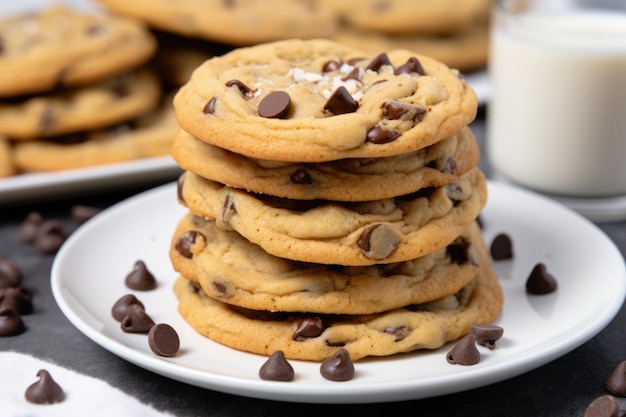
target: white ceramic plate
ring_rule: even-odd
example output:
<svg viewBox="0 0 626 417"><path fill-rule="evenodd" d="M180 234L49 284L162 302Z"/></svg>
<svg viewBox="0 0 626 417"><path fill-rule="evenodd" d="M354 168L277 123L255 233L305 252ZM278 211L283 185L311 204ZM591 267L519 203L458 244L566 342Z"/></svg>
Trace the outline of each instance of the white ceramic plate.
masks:
<svg viewBox="0 0 626 417"><path fill-rule="evenodd" d="M169 243L177 222L186 211L177 204L175 184L169 184L138 195L102 212L77 230L66 242L57 254L52 267L52 288L55 299L65 315L77 328L96 343L124 359L166 377L214 390L251 397L297 402L326 403L362 403L417 399L465 390L507 379L543 365L581 345L605 327L621 307L626 290L626 275L623 257L612 241L590 222L553 201L507 185L491 182L489 186L489 202L482 215L485 239L488 244L498 232L507 232L514 241L515 260L495 263L505 294L504 310L495 323L504 328L504 335L494 351L481 347L481 362L473 366L450 365L445 358L451 344L434 351L357 361L355 379L340 383L327 381L320 375L317 363L291 361L297 376L292 382L268 382L258 378L258 370L267 358L257 355L244 353L219 345L196 333L178 314L172 286L176 277L168 258ZM155 322L168 322L179 332L182 348L176 358L163 358L151 353L146 334L126 334L112 317L110 311L115 301L128 292L135 293ZM525 293L525 281L533 266L542 261L559 282L558 290L550 295L530 296ZM158 280L158 289L146 292L131 291L124 285L124 278L137 260L143 260Z"/></svg>

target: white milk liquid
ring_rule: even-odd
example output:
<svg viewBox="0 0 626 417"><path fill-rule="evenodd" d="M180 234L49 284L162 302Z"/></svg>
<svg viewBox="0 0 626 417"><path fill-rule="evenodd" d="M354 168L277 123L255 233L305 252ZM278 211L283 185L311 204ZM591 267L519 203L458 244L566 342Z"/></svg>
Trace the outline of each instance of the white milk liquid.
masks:
<svg viewBox="0 0 626 417"><path fill-rule="evenodd" d="M543 192L574 196L609 196L626 194L626 14L614 13L573 12L549 16L519 16L520 24L495 24L492 33L489 71L491 79L491 99L487 112L487 152L494 174L505 177L520 184Z"/></svg>

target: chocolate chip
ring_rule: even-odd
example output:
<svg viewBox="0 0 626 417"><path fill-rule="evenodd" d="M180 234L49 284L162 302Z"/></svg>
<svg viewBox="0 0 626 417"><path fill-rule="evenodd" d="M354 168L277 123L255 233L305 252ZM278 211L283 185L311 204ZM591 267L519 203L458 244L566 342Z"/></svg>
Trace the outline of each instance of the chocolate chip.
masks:
<svg viewBox="0 0 626 417"><path fill-rule="evenodd" d="M384 333L390 334L394 336L395 336L395 341L399 341L405 338L409 335L411 331L410 330L407 326L397 326L393 327L389 327L385 328Z"/></svg>
<svg viewBox="0 0 626 417"><path fill-rule="evenodd" d="M504 233L499 233L501 234L496 235L491 244L490 249L490 253L493 260L508 260L513 258L513 249L512 240L510 236Z"/></svg>
<svg viewBox="0 0 626 417"><path fill-rule="evenodd" d="M0 336L14 336L22 333L26 329L20 315L17 311L9 308L2 308L0 311Z"/></svg>
<svg viewBox="0 0 626 417"><path fill-rule="evenodd" d="M76 223L80 225L84 223L89 220L101 211L99 208L82 205L73 205L71 209L71 217Z"/></svg>
<svg viewBox="0 0 626 417"><path fill-rule="evenodd" d="M131 305L137 305L143 309L144 305L141 301L137 299L135 295L131 294L126 294L117 300L112 307L111 312L112 316L118 321L122 321L126 315L128 310Z"/></svg>
<svg viewBox="0 0 626 417"><path fill-rule="evenodd" d="M129 305L125 316L122 320L120 325L122 330L127 333L144 333L149 331L155 324L151 317L146 313L143 307L138 304Z"/></svg>
<svg viewBox="0 0 626 417"><path fill-rule="evenodd" d="M225 230L232 230L231 221L233 217L237 214L237 211L234 198L230 195L227 195L226 199L225 199L221 214L216 220L217 226Z"/></svg>
<svg viewBox="0 0 626 417"><path fill-rule="evenodd" d="M420 122L427 110L423 107L415 106L396 100L389 100L384 103L382 108L384 117L390 120L397 120L402 118L414 122Z"/></svg>
<svg viewBox="0 0 626 417"><path fill-rule="evenodd" d="M33 242L33 246L37 252L44 254L51 254L56 252L68 237L62 222L54 219L51 220L46 220L40 225L35 234Z"/></svg>
<svg viewBox="0 0 626 417"><path fill-rule="evenodd" d="M132 289L142 291L151 290L156 288L156 282L155 278L152 273L148 270L144 262L138 259L135 263L131 272L126 276L125 281L126 286Z"/></svg>
<svg viewBox="0 0 626 417"><path fill-rule="evenodd" d="M447 173L455 175L457 174L457 165L456 160L453 156L449 156L446 160L440 170L443 173Z"/></svg>
<svg viewBox="0 0 626 417"><path fill-rule="evenodd" d="M626 361L621 361L609 376L606 383L606 387L607 391L614 395L622 397L626 397Z"/></svg>
<svg viewBox="0 0 626 417"><path fill-rule="evenodd" d="M446 356L446 360L451 364L468 365L472 365L477 364L480 360L480 354L476 346L476 336L471 333L464 337L458 342L456 343Z"/></svg>
<svg viewBox="0 0 626 417"><path fill-rule="evenodd" d="M476 264L469 251L470 246L468 242L458 240L454 242L447 246L446 251L452 262L461 265L469 263L474 265Z"/></svg>
<svg viewBox="0 0 626 417"><path fill-rule="evenodd" d="M369 227L362 233L357 242L358 247L362 250L365 256L370 259L381 260L386 258L395 252L400 243L400 239L394 230L389 226L382 224L378 224Z"/></svg>
<svg viewBox="0 0 626 417"><path fill-rule="evenodd" d="M178 334L170 325L164 323L154 324L150 330L148 336L149 347L156 355L167 357L172 357L176 355L180 347L180 340Z"/></svg>
<svg viewBox="0 0 626 417"><path fill-rule="evenodd" d="M279 381L292 381L295 375L294 370L290 363L286 359L283 352L281 350L274 352L260 368L259 373L259 377L264 380Z"/></svg>
<svg viewBox="0 0 626 417"><path fill-rule="evenodd" d="M101 25L97 25L93 24L95 25L91 25L86 28L86 33L91 36L95 36L103 34L107 31L105 27Z"/></svg>
<svg viewBox="0 0 626 417"><path fill-rule="evenodd" d="M199 232L194 230L190 230L182 233L177 240L175 246L176 251L186 258L191 259L193 256L193 252L190 250L195 243L199 235L200 236L205 237Z"/></svg>
<svg viewBox="0 0 626 417"><path fill-rule="evenodd" d="M34 239L37 231L39 227L43 222L43 216L38 212L34 211L29 213L18 229L18 238L22 241L27 243L31 243Z"/></svg>
<svg viewBox="0 0 626 417"><path fill-rule="evenodd" d="M304 184L309 185L313 183L313 179L310 174L306 169L302 168L301 168L292 173L290 177L290 182L294 183L295 184Z"/></svg>
<svg viewBox="0 0 626 417"><path fill-rule="evenodd" d="M212 97L203 108L203 113L208 114L214 114L215 110L215 107L217 99L216 97Z"/></svg>
<svg viewBox="0 0 626 417"><path fill-rule="evenodd" d="M370 142L376 144L383 144L387 143L392 142L397 139L400 135L399 131L393 130L388 130L384 129L380 126L375 126L367 132L366 138Z"/></svg>
<svg viewBox="0 0 626 417"><path fill-rule="evenodd" d="M178 201L184 205L186 205L186 202L183 195L183 191L185 179L185 172L182 172L178 178L177 181L177 197Z"/></svg>
<svg viewBox="0 0 626 417"><path fill-rule="evenodd" d="M39 380L28 387L25 392L25 397L27 401L36 404L50 404L62 402L64 400L65 396L62 388L56 383L47 370L42 369L38 371L37 376Z"/></svg>
<svg viewBox="0 0 626 417"><path fill-rule="evenodd" d="M355 67L347 74L341 79L342 81L355 80L360 82L361 80L361 73L359 68Z"/></svg>
<svg viewBox="0 0 626 417"><path fill-rule="evenodd" d="M615 398L610 395L605 395L598 397L589 404L584 413L584 417L616 417L620 416L620 409Z"/></svg>
<svg viewBox="0 0 626 417"><path fill-rule="evenodd" d="M0 257L0 289L10 287L15 287L20 285L22 281L22 274L20 270L15 263L7 259Z"/></svg>
<svg viewBox="0 0 626 417"><path fill-rule="evenodd" d="M324 360L320 367L320 373L325 379L333 381L346 381L351 379L354 377L355 371L354 365L351 359L348 351L344 348L341 348L335 352L333 356Z"/></svg>
<svg viewBox="0 0 626 417"><path fill-rule="evenodd" d="M228 81L226 84L227 87L235 86L237 87L244 97L248 99L253 97L254 96L255 90L252 89L247 86L242 82L240 80L235 79Z"/></svg>
<svg viewBox="0 0 626 417"><path fill-rule="evenodd" d="M31 293L26 289L22 287L8 287L0 290L0 310L7 309L11 309L22 315L26 315L32 313L33 310L32 297Z"/></svg>
<svg viewBox="0 0 626 417"><path fill-rule="evenodd" d="M547 294L553 292L557 289L557 283L555 279L548 271L544 263L538 263L531 272L526 282L526 291L531 294L540 295Z"/></svg>
<svg viewBox="0 0 626 417"><path fill-rule="evenodd" d="M334 91L327 101L324 106L324 110L337 115L355 112L358 108L358 104L352 97L348 91L344 86L340 86Z"/></svg>
<svg viewBox="0 0 626 417"><path fill-rule="evenodd" d="M258 110L260 116L266 118L275 118L282 119L287 117L291 108L291 99L288 93L281 91L274 91L265 96L259 103Z"/></svg>
<svg viewBox="0 0 626 417"><path fill-rule="evenodd" d="M384 65L392 65L389 59L387 54L383 52L374 58L366 68L368 70L376 71L376 72Z"/></svg>
<svg viewBox="0 0 626 417"><path fill-rule="evenodd" d="M292 339L296 341L302 341L308 338L312 338L317 337L323 333L324 329L324 325L322 319L319 317L303 317L299 322L297 328L292 335Z"/></svg>
<svg viewBox="0 0 626 417"><path fill-rule="evenodd" d="M484 346L491 350L496 347L496 341L502 337L503 333L503 328L498 326L487 324L475 324L471 326L470 332L475 335L477 344Z"/></svg>
<svg viewBox="0 0 626 417"><path fill-rule="evenodd" d="M406 63L397 68L394 72L395 75L405 74L416 73L420 75L424 75L425 73L421 64L416 57L410 57Z"/></svg>
<svg viewBox="0 0 626 417"><path fill-rule="evenodd" d="M211 283L211 288L212 288L214 293L215 293L219 296L224 297L228 295L228 285L222 282L214 281L212 282Z"/></svg>
<svg viewBox="0 0 626 417"><path fill-rule="evenodd" d="M338 70L343 64L342 62L334 60L330 60L324 64L322 70L324 73Z"/></svg>

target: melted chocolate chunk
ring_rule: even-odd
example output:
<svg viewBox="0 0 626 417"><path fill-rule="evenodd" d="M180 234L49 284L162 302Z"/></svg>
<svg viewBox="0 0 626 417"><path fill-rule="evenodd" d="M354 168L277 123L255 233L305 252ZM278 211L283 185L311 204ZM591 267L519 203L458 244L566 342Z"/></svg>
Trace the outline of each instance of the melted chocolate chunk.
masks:
<svg viewBox="0 0 626 417"><path fill-rule="evenodd" d="M324 106L324 110L329 112L335 115L337 115L355 112L358 108L358 103L352 97L348 91L344 86L340 86L335 90L329 98Z"/></svg>
<svg viewBox="0 0 626 417"><path fill-rule="evenodd" d="M149 347L156 355L167 357L172 357L176 355L180 347L180 340L178 334L170 325L163 323L159 323L151 327L148 336Z"/></svg>
<svg viewBox="0 0 626 417"><path fill-rule="evenodd" d="M115 320L120 322L126 317L128 309L132 305L137 305L143 309L144 305L141 301L137 299L135 295L131 294L126 294L119 299L115 302L112 308L111 313Z"/></svg>
<svg viewBox="0 0 626 417"><path fill-rule="evenodd" d="M29 213L18 229L18 238L22 241L27 243L31 243L34 239L37 231L43 222L43 216L38 212L34 211Z"/></svg>
<svg viewBox="0 0 626 417"><path fill-rule="evenodd" d="M300 168L291 174L290 178L290 182L297 184L309 185L313 183L313 179L309 172L305 169L304 168Z"/></svg>
<svg viewBox="0 0 626 417"><path fill-rule="evenodd" d="M258 111L260 116L266 118L272 118L283 119L287 117L291 109L291 99L288 93L281 91L276 91L268 94L259 102Z"/></svg>
<svg viewBox="0 0 626 417"><path fill-rule="evenodd" d="M424 75L425 73L423 68L419 60L415 57L410 57L406 63L397 68L394 72L395 75L405 74L416 73L420 75Z"/></svg>
<svg viewBox="0 0 626 417"><path fill-rule="evenodd" d="M138 259L135 263L131 272L126 276L125 281L126 286L132 289L142 291L151 290L156 288L156 282L155 278L152 273L148 270L144 262Z"/></svg>
<svg viewBox="0 0 626 417"><path fill-rule="evenodd" d="M366 138L370 142L376 144L383 144L387 143L392 142L397 139L400 135L399 131L393 130L386 130L379 126L375 126L367 132Z"/></svg>
<svg viewBox="0 0 626 417"><path fill-rule="evenodd" d="M477 364L480 360L480 354L476 346L476 336L471 333L464 337L458 342L456 343L446 356L446 360L451 364L468 365L472 365Z"/></svg>
<svg viewBox="0 0 626 417"><path fill-rule="evenodd" d="M476 266L476 263L469 251L470 245L468 242L459 240L454 242L447 246L446 251L452 262L461 265L469 263Z"/></svg>
<svg viewBox="0 0 626 417"><path fill-rule="evenodd" d="M235 85L246 99L252 98L254 96L255 90L252 89L247 86L242 82L239 80L234 79L227 82L226 86L230 87Z"/></svg>
<svg viewBox="0 0 626 417"><path fill-rule="evenodd" d="M402 340L408 336L411 332L411 330L406 326L397 326L393 327L387 327L384 331L384 333L390 334L394 336L395 336L395 341L399 341Z"/></svg>
<svg viewBox="0 0 626 417"><path fill-rule="evenodd" d="M0 310L11 309L22 315L27 315L33 312L32 296L29 291L22 287L8 287L0 290Z"/></svg>
<svg viewBox="0 0 626 417"><path fill-rule="evenodd" d="M185 232L180 235L175 245L176 251L186 258L190 259L193 257L193 253L191 250L191 248L195 243L199 235L200 236L205 237L199 232L194 230L190 230Z"/></svg>
<svg viewBox="0 0 626 417"><path fill-rule="evenodd" d="M120 325L122 330L127 333L143 333L148 332L155 324L153 320L145 311L143 307L138 304L129 305L125 316L122 320Z"/></svg>
<svg viewBox="0 0 626 417"><path fill-rule="evenodd" d="M22 333L26 329L20 315L17 311L9 308L2 308L0 311L0 337L9 336L14 336Z"/></svg>
<svg viewBox="0 0 626 417"><path fill-rule="evenodd" d="M392 65L387 54L383 52L374 58L366 68L368 70L370 70L378 72L379 69L384 65Z"/></svg>
<svg viewBox="0 0 626 417"><path fill-rule="evenodd" d="M179 176L177 180L177 198L180 203L186 206L186 202L183 195L183 190L185 179L185 172L184 172L179 175Z"/></svg>
<svg viewBox="0 0 626 417"><path fill-rule="evenodd" d="M343 348L338 349L334 355L323 361L320 367L320 373L325 379L333 381L347 381L353 378L355 373L354 365L347 350Z"/></svg>
<svg viewBox="0 0 626 417"><path fill-rule="evenodd" d="M512 240L508 234L502 233L496 235L491 244L490 249L490 253L493 260L509 260L513 258L513 249Z"/></svg>
<svg viewBox="0 0 626 417"><path fill-rule="evenodd" d="M64 400L65 396L62 388L56 383L47 370L42 369L38 371L37 375L40 379L28 387L25 392L25 397L27 401L36 404L50 404L62 402Z"/></svg>
<svg viewBox="0 0 626 417"><path fill-rule="evenodd" d="M290 363L286 359L282 351L275 351L261 367L259 371L259 377L264 380L279 381L292 381L295 375L294 370Z"/></svg>
<svg viewBox="0 0 626 417"><path fill-rule="evenodd" d="M217 102L217 97L212 97L203 108L203 113L208 114L214 114L215 110L216 100Z"/></svg>
<svg viewBox="0 0 626 417"><path fill-rule="evenodd" d="M599 397L598 397L589 404L585 411L584 417L617 417L622 415L620 408L616 400L613 396L609 395L604 395Z"/></svg>
<svg viewBox="0 0 626 417"><path fill-rule="evenodd" d="M22 281L22 275L21 271L16 264L9 260L4 258L0 257L0 289L10 287L15 287L20 285Z"/></svg>
<svg viewBox="0 0 626 417"><path fill-rule="evenodd" d="M59 249L66 239L68 235L61 221L53 219L51 220L47 220L42 223L37 230L33 242L33 246L37 252L44 254L53 254Z"/></svg>
<svg viewBox="0 0 626 417"><path fill-rule="evenodd" d="M542 295L554 292L557 288L557 283L555 279L548 271L544 263L538 263L531 272L526 282L526 291L531 294Z"/></svg>
<svg viewBox="0 0 626 417"><path fill-rule="evenodd" d="M303 317L299 322L297 328L292 335L292 339L296 341L302 341L308 338L312 338L320 336L323 332L325 328L323 322L323 320L319 317Z"/></svg>
<svg viewBox="0 0 626 417"><path fill-rule="evenodd" d="M422 107L410 105L398 100L389 100L384 103L382 108L384 117L390 120L395 120L402 119L410 120L413 122L420 122L427 110Z"/></svg>
<svg viewBox="0 0 626 417"><path fill-rule="evenodd" d="M322 70L324 73L338 70L343 64L342 62L334 60L329 60L331 61L326 62L323 67Z"/></svg>
<svg viewBox="0 0 626 417"><path fill-rule="evenodd" d="M503 331L502 327L497 326L488 324L475 324L471 326L470 332L475 335L477 344L484 346L491 350L496 347L496 341L500 339L503 335Z"/></svg>
<svg viewBox="0 0 626 417"><path fill-rule="evenodd" d="M400 243L400 239L394 230L388 226L383 224L378 224L369 227L362 233L357 242L358 247L362 250L364 254L368 259L381 260L386 258L395 252Z"/></svg>
<svg viewBox="0 0 626 417"><path fill-rule="evenodd" d="M101 211L99 208L82 205L73 205L71 209L71 217L77 224L81 225L93 217Z"/></svg>
<svg viewBox="0 0 626 417"><path fill-rule="evenodd" d="M622 397L626 397L626 361L621 361L609 376L606 382L606 387L607 391L614 395Z"/></svg>

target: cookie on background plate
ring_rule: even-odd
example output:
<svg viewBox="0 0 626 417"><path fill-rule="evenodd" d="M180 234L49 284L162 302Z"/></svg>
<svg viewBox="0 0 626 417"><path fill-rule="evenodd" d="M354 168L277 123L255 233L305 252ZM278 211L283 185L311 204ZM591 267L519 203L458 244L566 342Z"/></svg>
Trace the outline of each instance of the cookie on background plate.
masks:
<svg viewBox="0 0 626 417"><path fill-rule="evenodd" d="M367 158L389 156L415 151L455 134L474 120L477 110L477 96L457 71L431 58L405 50L391 51L374 56L330 40L289 40L238 49L207 61L194 71L188 83L181 87L174 100L177 117L182 128L197 138L222 148L250 157L280 161L319 162L348 158Z"/></svg>
<svg viewBox="0 0 626 417"><path fill-rule="evenodd" d="M307 262L359 266L406 261L431 253L446 246L462 233L478 216L487 200L487 186L484 174L477 168L473 168L453 183L433 188L423 189L411 194L380 200L357 202L342 202L281 199L273 196L249 193L243 190L231 188L198 176L185 176L180 194L183 204L195 215L216 221L217 226L225 230L234 230L273 255L293 260Z"/></svg>
<svg viewBox="0 0 626 417"><path fill-rule="evenodd" d="M86 84L138 67L148 61L155 52L157 45L154 37L143 23L130 19L101 13L75 9L63 6L55 6L35 12L6 16L0 19L0 85L0 98L45 92L59 86L72 86Z"/></svg>

